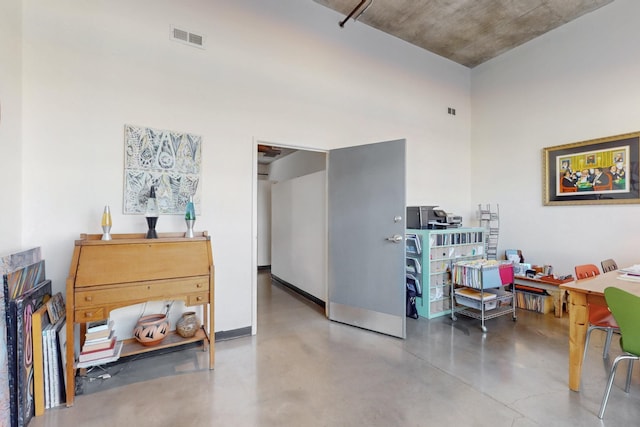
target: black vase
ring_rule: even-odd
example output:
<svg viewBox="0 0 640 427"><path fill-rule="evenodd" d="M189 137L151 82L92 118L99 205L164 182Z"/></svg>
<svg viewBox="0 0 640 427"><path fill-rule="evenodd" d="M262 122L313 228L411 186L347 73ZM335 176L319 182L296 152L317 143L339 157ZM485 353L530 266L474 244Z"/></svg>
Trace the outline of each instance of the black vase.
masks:
<svg viewBox="0 0 640 427"><path fill-rule="evenodd" d="M155 228L157 223L158 217L156 216L154 217L146 217L146 219L148 226L148 231L145 237L149 239L154 238L158 238Z"/></svg>

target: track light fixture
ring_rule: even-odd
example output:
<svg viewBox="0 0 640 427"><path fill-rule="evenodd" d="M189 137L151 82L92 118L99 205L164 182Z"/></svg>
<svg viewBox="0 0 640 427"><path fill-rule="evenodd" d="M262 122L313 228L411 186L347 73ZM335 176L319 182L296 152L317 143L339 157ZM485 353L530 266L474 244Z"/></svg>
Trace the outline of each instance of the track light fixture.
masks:
<svg viewBox="0 0 640 427"><path fill-rule="evenodd" d="M373 2L373 0L365 0L361 0L357 6L348 14L344 20L339 23L339 27L344 27L344 25L350 18L355 15L358 10L361 9L361 11L354 17L353 17L354 21L358 19L371 5ZM368 1L368 4L363 8L362 6Z"/></svg>

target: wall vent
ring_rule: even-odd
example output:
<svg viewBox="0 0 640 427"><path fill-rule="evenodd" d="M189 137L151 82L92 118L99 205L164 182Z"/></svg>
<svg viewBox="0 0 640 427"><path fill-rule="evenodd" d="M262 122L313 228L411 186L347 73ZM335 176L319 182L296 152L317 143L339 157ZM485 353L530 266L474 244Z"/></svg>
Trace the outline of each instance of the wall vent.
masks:
<svg viewBox="0 0 640 427"><path fill-rule="evenodd" d="M175 27L171 27L171 39L175 41L195 47L204 49L204 36L199 34L194 33L187 30L181 29Z"/></svg>

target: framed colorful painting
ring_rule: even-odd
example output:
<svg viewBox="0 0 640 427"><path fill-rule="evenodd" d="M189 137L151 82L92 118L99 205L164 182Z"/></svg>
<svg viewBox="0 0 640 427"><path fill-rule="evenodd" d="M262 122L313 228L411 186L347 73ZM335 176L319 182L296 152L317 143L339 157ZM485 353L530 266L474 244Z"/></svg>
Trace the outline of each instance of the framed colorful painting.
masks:
<svg viewBox="0 0 640 427"><path fill-rule="evenodd" d="M640 162L640 132L632 133L544 148L543 153L543 205L613 204L640 203L640 190L638 182L638 170Z"/></svg>

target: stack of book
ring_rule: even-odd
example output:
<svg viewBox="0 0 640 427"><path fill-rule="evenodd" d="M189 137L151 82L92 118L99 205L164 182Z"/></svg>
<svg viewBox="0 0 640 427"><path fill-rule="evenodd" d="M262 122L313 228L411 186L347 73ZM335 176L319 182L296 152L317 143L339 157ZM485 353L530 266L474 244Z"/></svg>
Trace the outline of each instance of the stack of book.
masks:
<svg viewBox="0 0 640 427"><path fill-rule="evenodd" d="M116 360L119 356L122 345L122 343L117 341L114 328L114 322L108 319L88 323L83 346L81 351L78 357L79 367L103 364Z"/></svg>

